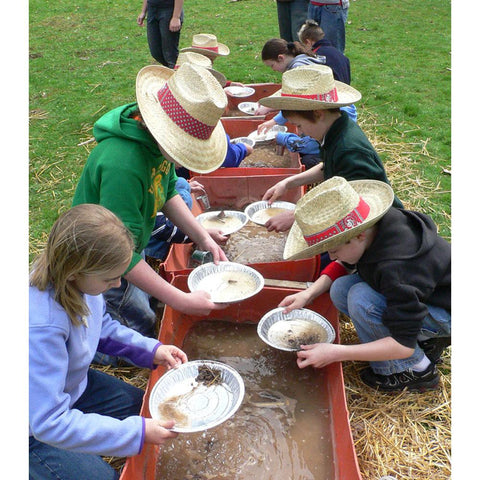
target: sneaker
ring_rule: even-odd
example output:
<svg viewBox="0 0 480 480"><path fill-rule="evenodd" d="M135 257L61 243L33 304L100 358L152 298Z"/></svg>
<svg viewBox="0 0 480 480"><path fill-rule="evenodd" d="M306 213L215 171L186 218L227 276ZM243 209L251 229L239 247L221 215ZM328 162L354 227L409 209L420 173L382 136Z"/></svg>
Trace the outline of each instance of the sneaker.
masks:
<svg viewBox="0 0 480 480"><path fill-rule="evenodd" d="M441 363L441 356L443 352L447 347L451 345L451 337L437 337L439 338L434 338L423 341L419 341L418 343L426 355L432 363Z"/></svg>
<svg viewBox="0 0 480 480"><path fill-rule="evenodd" d="M383 375L377 374L369 367L361 371L360 374L362 381L370 387L383 391L392 392L401 391L405 389L416 391L422 391L434 389L438 386L439 380L439 375L435 364L431 363L426 370L420 372L416 372L410 369L405 371L389 375Z"/></svg>

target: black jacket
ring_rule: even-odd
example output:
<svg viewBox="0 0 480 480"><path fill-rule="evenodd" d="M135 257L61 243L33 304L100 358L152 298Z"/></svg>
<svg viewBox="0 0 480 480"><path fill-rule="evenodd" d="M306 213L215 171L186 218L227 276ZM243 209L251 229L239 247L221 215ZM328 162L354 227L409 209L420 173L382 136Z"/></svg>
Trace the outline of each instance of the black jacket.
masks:
<svg viewBox="0 0 480 480"><path fill-rule="evenodd" d="M347 84L351 83L350 61L341 51L336 48L326 39L323 39L316 42L312 47L312 51L319 57L325 57L325 61L324 64L330 67L333 71L334 79Z"/></svg>
<svg viewBox="0 0 480 480"><path fill-rule="evenodd" d="M373 242L358 262L357 267L360 277L374 289L386 297L387 307L383 315L382 321L389 329L393 338L403 345L414 349L422 321L428 315L427 304L451 310L451 245L437 234L437 229L432 219L424 214L392 207L377 224L378 230Z"/></svg>

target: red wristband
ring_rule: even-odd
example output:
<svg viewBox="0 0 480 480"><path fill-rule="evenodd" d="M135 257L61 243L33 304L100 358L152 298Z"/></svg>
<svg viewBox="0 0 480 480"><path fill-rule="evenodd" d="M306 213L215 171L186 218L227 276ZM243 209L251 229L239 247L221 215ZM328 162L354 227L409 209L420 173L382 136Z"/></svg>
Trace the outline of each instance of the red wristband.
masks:
<svg viewBox="0 0 480 480"><path fill-rule="evenodd" d="M342 264L335 261L334 261L330 263L321 271L320 275L327 275L332 281L332 282L336 280L338 278L347 274L349 274L347 270Z"/></svg>

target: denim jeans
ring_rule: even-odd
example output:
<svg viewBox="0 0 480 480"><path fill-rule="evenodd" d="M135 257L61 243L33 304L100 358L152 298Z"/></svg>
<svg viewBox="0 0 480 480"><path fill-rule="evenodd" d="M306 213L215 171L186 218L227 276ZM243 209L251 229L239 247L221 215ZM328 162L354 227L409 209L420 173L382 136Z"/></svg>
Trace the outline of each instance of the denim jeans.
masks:
<svg viewBox="0 0 480 480"><path fill-rule="evenodd" d="M307 15L309 0L294 0L287 2L277 1L277 12L280 37L288 42L299 41L298 32L305 22Z"/></svg>
<svg viewBox="0 0 480 480"><path fill-rule="evenodd" d="M154 228L154 234L152 234L144 251L147 256L163 260L167 257L172 243L181 243L185 237L185 234L177 229L173 223L166 217L157 215L157 217ZM190 185L186 179L182 177L178 177L175 188L190 210L191 210L193 202L192 201ZM162 228L161 232L156 230Z"/></svg>
<svg viewBox="0 0 480 480"><path fill-rule="evenodd" d="M386 300L384 296L377 292L361 279L358 273L341 277L334 281L330 289L330 297L337 309L345 314L352 320L361 343L366 343L390 336L390 330L382 323L382 315L386 307ZM447 337L451 335L451 314L445 310L431 305L427 305L429 313L422 323L420 334L422 341L426 338ZM417 343L413 355L405 359L370 362L373 371L378 374L387 375L404 371L419 363L424 353Z"/></svg>
<svg viewBox="0 0 480 480"><path fill-rule="evenodd" d="M325 33L325 38L331 42L331 44L343 53L345 49L345 27L347 20L348 12L348 8L343 8L339 5L332 5L316 6L309 3L308 12L308 18L316 21Z"/></svg>
<svg viewBox="0 0 480 480"><path fill-rule="evenodd" d="M72 452L48 445L30 437L29 442L29 480L79 480L84 479L107 480L115 480L119 479L119 474L98 455ZM140 411L144 394L142 390L105 373L96 370L90 369L88 373L88 382L86 390L77 402L72 407L86 413L95 413L110 416L121 420L133 415L138 415Z"/></svg>
<svg viewBox="0 0 480 480"><path fill-rule="evenodd" d="M176 32L170 32L169 26L173 11L171 8L161 8L153 6L147 6L147 38L150 51L153 58L161 64L173 69L175 66L179 52L180 31ZM183 10L181 16L181 21L183 24Z"/></svg>

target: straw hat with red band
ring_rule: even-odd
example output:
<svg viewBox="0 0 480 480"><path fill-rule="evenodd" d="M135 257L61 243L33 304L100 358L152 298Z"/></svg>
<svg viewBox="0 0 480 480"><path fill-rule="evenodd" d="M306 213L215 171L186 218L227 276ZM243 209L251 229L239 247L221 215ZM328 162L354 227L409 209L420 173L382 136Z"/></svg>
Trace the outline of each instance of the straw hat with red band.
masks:
<svg viewBox="0 0 480 480"><path fill-rule="evenodd" d="M205 68L215 77L222 87L226 87L225 86L227 82L226 78L223 74L212 68L212 60L205 55L193 52L180 52L177 58L175 69L179 69L177 68L184 63L192 63L201 66Z"/></svg>
<svg viewBox="0 0 480 480"><path fill-rule="evenodd" d="M151 133L157 141L162 152L169 158L194 172L207 173L216 170L224 161L227 149L227 138L220 119L227 105L227 97L219 83L209 71L202 67L186 62L175 71L166 67L155 65L145 67L138 73L136 81L136 93L137 101L142 117Z"/></svg>
<svg viewBox="0 0 480 480"><path fill-rule="evenodd" d="M332 177L309 191L298 201L295 211L295 221L291 228L285 245L283 259L292 260L308 258L343 244L372 226L381 219L393 203L394 195L392 188L386 183L375 180L359 180L347 182L343 177Z"/></svg>
<svg viewBox="0 0 480 480"><path fill-rule="evenodd" d="M351 86L341 82L334 80L332 68L325 65L305 65L284 72L282 76L282 88L272 95L259 100L260 104L271 108L285 110L312 110L337 108L349 105L358 101L361 99L361 94Z"/></svg>
<svg viewBox="0 0 480 480"><path fill-rule="evenodd" d="M216 36L212 34L201 33L193 35L191 47L188 47L181 49L181 52L187 52L187 51L199 53L207 56L215 58L218 56L226 56L230 54L230 49L224 44L218 42Z"/></svg>

